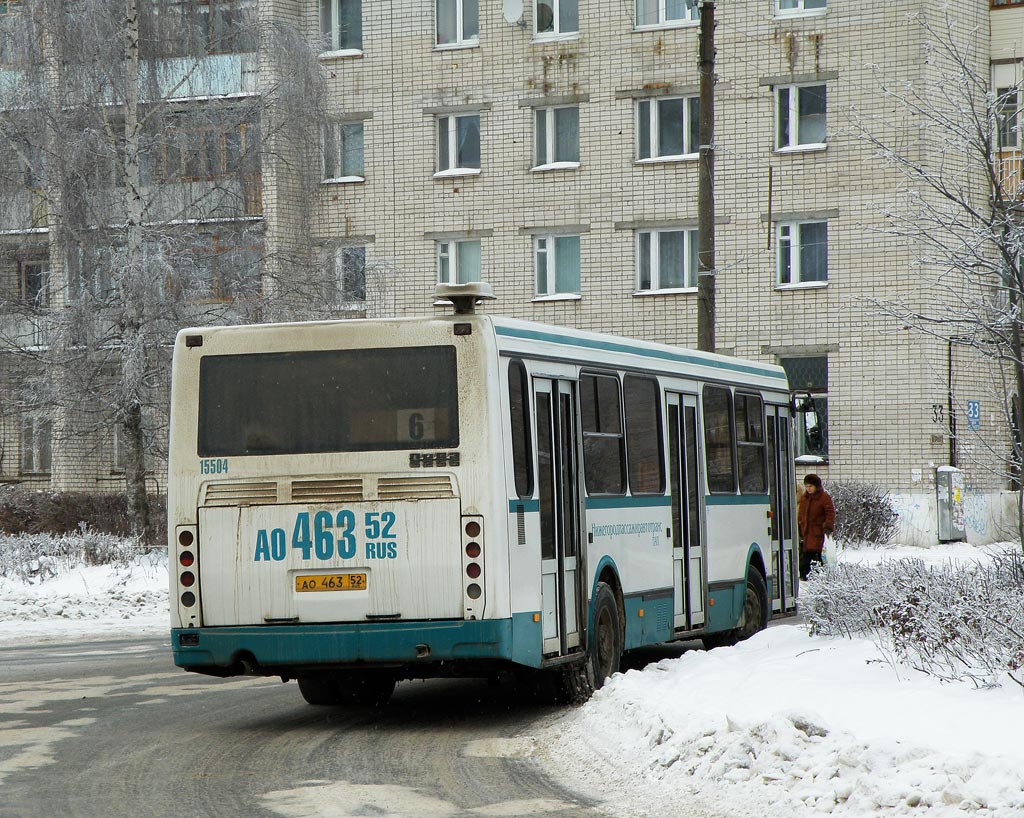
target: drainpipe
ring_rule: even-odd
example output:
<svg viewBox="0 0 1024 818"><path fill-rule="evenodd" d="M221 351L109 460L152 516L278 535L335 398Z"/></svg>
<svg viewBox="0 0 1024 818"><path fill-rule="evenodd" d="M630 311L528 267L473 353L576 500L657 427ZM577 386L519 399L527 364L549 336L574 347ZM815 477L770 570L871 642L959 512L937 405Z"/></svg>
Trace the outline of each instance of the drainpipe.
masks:
<svg viewBox="0 0 1024 818"><path fill-rule="evenodd" d="M953 371L953 348L954 338L947 338L947 352L948 410L949 446L949 465L957 468L956 423L956 418L954 410Z"/></svg>

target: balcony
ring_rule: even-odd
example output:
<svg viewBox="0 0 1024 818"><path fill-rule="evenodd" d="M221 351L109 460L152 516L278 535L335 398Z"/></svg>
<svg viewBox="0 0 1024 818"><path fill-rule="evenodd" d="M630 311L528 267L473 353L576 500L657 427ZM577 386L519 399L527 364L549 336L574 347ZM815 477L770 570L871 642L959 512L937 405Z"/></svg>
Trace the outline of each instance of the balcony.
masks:
<svg viewBox="0 0 1024 818"><path fill-rule="evenodd" d="M1006 202L1019 203L1024 200L1024 152L1018 149L996 151L996 171L1003 198Z"/></svg>
<svg viewBox="0 0 1024 818"><path fill-rule="evenodd" d="M213 97L248 95L256 93L258 82L258 65L255 53L219 54L206 56L198 59L187 57L162 60L151 66L144 64L141 71L141 85L147 91L151 90L149 72L155 71L155 97L164 100L174 100L203 99Z"/></svg>

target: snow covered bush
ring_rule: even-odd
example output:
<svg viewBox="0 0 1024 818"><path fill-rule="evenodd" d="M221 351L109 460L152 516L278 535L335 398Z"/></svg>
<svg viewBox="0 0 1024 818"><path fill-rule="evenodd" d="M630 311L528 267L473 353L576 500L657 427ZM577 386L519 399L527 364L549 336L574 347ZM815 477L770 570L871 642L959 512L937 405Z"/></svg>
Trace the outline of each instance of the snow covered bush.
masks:
<svg viewBox="0 0 1024 818"><path fill-rule="evenodd" d="M899 516L890 493L875 484L855 481L826 482L825 488L832 498L836 511L835 537L837 542L843 545L863 543L880 544L890 543L898 532Z"/></svg>
<svg viewBox="0 0 1024 818"><path fill-rule="evenodd" d="M27 582L41 582L60 573L61 569L81 565L111 565L124 568L148 551L137 539L128 539L93 531L84 526L77 533L57 535L37 534L0 535L0 577L17 578Z"/></svg>
<svg viewBox="0 0 1024 818"><path fill-rule="evenodd" d="M898 662L944 680L968 680L980 687L996 686L1008 677L1024 687L1024 555L1010 551L995 555L991 561L928 567L923 561L912 559L885 561L877 565L841 563L815 572L801 590L802 611L813 634L834 636L873 635L884 652Z"/></svg>

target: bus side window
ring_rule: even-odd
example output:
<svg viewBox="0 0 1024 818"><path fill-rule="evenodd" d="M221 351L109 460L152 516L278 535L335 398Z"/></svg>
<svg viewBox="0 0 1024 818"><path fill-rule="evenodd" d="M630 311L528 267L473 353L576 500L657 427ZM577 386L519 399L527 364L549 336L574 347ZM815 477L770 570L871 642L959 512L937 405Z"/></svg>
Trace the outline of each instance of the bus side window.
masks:
<svg viewBox="0 0 1024 818"><path fill-rule="evenodd" d="M767 489L767 477L765 461L764 411L761 397L752 395L736 394L735 400L737 447L740 492L746 494L764 494Z"/></svg>
<svg viewBox="0 0 1024 818"><path fill-rule="evenodd" d="M512 457L516 492L519 498L530 498L533 494L533 475L530 439L530 418L528 396L528 381L525 367L520 360L512 360L509 365L508 380L511 426Z"/></svg>
<svg viewBox="0 0 1024 818"><path fill-rule="evenodd" d="M652 378L626 375L623 382L626 428L629 483L633 494L664 494L665 474L661 441L660 393L658 382Z"/></svg>
<svg viewBox="0 0 1024 818"><path fill-rule="evenodd" d="M707 477L709 491L713 493L736 493L736 488L732 420L732 392L727 388L707 385L703 391L703 408L706 445Z"/></svg>
<svg viewBox="0 0 1024 818"><path fill-rule="evenodd" d="M589 495L621 495L625 493L625 450L618 377L601 375L582 375L580 381L580 403L582 423L586 488Z"/></svg>

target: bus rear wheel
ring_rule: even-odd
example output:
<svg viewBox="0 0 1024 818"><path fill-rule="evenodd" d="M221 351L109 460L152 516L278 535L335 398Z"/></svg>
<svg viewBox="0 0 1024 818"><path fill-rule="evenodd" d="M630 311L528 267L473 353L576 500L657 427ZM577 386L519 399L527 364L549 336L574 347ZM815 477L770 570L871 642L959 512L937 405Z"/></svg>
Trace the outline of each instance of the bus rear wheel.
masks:
<svg viewBox="0 0 1024 818"><path fill-rule="evenodd" d="M705 635L702 639L705 649L710 650L718 647L735 645L767 627L769 615L769 603L766 583L759 570L751 566L748 570L748 574L743 608L738 626L734 629Z"/></svg>
<svg viewBox="0 0 1024 818"><path fill-rule="evenodd" d="M766 582L760 571L751 566L748 570L747 584L743 611L742 616L737 632L737 641L745 640L767 627L769 615L769 603Z"/></svg>
<svg viewBox="0 0 1024 818"><path fill-rule="evenodd" d="M595 689L602 687L606 679L619 670L622 651L622 633L618 607L615 596L609 585L600 581L595 588L594 605L593 631L590 635L589 644L590 657L593 667Z"/></svg>

